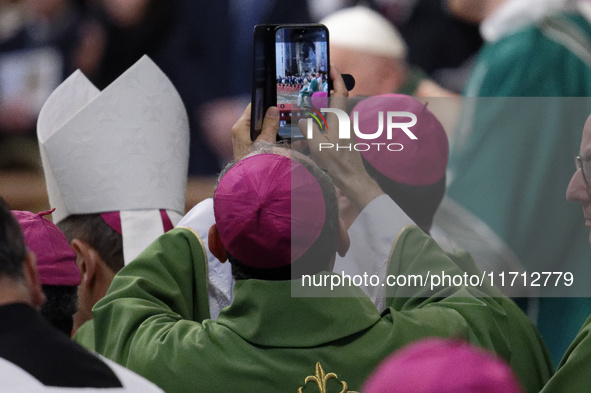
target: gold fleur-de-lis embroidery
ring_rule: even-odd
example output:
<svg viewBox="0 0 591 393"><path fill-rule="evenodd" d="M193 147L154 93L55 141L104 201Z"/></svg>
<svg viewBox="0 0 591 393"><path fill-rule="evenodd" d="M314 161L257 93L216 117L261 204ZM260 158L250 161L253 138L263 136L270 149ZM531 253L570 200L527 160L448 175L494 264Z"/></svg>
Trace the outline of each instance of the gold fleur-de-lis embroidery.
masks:
<svg viewBox="0 0 591 393"><path fill-rule="evenodd" d="M309 382L314 382L319 388L319 393L328 393L327 388L327 381L331 379L335 379L338 381L338 376L334 373L325 373L319 361L318 363L317 361L315 369L315 375L311 375L306 377L304 381L305 385ZM340 393L358 393L350 390L349 392L347 383L344 381L339 381L342 385L342 389ZM298 389L298 393L302 393L303 386Z"/></svg>

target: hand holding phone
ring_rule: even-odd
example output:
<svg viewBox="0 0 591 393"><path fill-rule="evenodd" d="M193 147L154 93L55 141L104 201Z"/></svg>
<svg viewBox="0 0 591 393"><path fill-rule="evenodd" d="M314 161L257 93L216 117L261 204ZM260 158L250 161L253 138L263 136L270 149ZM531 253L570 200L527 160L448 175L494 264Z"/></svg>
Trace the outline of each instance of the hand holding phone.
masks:
<svg viewBox="0 0 591 393"><path fill-rule="evenodd" d="M238 161L248 155L252 144L256 141L263 141L271 143L276 142L279 124L279 110L275 107L270 107L268 108L263 120L260 134L256 137L255 141L251 140L249 131L251 122L251 104L249 104L238 121L234 125L232 128L232 139L233 157L234 161Z"/></svg>
<svg viewBox="0 0 591 393"><path fill-rule="evenodd" d="M335 145L350 142L349 138L341 141L339 131L340 121L334 113L330 113L325 117L328 124L325 132L321 132L316 124L313 124L313 137L307 140L311 157L319 166L327 171L334 183L344 194L358 211L362 210L374 199L384 193L366 170L360 152L355 149L335 149L321 150L320 145ZM331 74L334 84L334 95L330 103L330 108L339 109L344 112L348 109L348 86L337 68L332 65ZM305 132L306 124L300 124L301 131Z"/></svg>

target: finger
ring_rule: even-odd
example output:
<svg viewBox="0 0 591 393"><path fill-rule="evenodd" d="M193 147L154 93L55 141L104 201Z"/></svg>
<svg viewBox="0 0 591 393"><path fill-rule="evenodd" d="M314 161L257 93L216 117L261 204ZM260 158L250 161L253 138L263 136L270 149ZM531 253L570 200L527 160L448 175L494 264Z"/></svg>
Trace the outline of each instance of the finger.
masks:
<svg viewBox="0 0 591 393"><path fill-rule="evenodd" d="M232 128L233 138L237 138L243 139L244 135L248 136L249 138L250 132L251 107L251 106L250 102L238 120Z"/></svg>
<svg viewBox="0 0 591 393"><path fill-rule="evenodd" d="M321 133L317 125L314 122L312 125L312 137L306 139L309 149L313 157L315 156L315 152L319 150L320 143L327 142L328 140L326 136ZM301 132L305 136L307 136L307 129L308 119L302 119L298 122L298 126Z"/></svg>
<svg viewBox="0 0 591 393"><path fill-rule="evenodd" d="M275 143L279 129L279 109L274 106L268 108L264 118L261 132L255 141L266 141L271 143Z"/></svg>
<svg viewBox="0 0 591 393"><path fill-rule="evenodd" d="M333 97L348 97L349 93L346 87L345 83L339 70L335 65L331 65L330 71L330 75L332 80L333 86Z"/></svg>
<svg viewBox="0 0 591 393"><path fill-rule="evenodd" d="M312 135L309 139L308 136L308 122L312 119L310 118L306 118L304 119L300 119L298 123L298 127L300 131L309 142L313 142L318 143L323 136L318 127L313 121L312 124Z"/></svg>
<svg viewBox="0 0 591 393"><path fill-rule="evenodd" d="M232 128L232 140L233 156L235 161L240 159L247 154L249 148L252 144L250 137L250 126L251 110L251 106L249 103L245 110L241 116Z"/></svg>
<svg viewBox="0 0 591 393"><path fill-rule="evenodd" d="M330 75L333 82L333 91L331 92L330 107L346 111L348 98L349 93L347 89L341 74L337 67L335 65L331 65L330 71ZM334 138L338 132L339 122L337 117L334 113L329 113L326 118L328 125L327 133L332 134L329 138Z"/></svg>

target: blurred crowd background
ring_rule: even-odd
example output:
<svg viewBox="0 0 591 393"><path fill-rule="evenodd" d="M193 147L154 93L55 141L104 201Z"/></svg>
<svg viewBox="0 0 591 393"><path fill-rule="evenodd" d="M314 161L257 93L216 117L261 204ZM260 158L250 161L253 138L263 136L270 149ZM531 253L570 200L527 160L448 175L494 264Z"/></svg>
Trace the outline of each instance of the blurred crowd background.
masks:
<svg viewBox="0 0 591 393"><path fill-rule="evenodd" d="M293 0L287 1L259 0L0 0L0 193L14 209L37 211L49 208L35 134L36 120L43 102L58 85L76 69L80 69L99 89L103 89L144 54L149 55L169 77L181 95L189 115L191 130L191 147L187 209L211 194L215 175L226 161L231 159L231 128L250 100L253 26L260 23L304 23L317 22L338 9L362 4L380 12L395 24L408 46L407 60L448 91L460 93L470 70L471 60L482 44L477 22L462 21L450 13L446 0Z"/></svg>

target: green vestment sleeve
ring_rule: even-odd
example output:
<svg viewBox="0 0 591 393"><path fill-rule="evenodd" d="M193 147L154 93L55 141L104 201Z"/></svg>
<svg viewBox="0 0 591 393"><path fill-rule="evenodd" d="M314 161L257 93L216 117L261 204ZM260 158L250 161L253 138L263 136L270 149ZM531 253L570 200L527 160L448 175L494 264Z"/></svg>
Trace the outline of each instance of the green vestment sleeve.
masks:
<svg viewBox="0 0 591 393"><path fill-rule="evenodd" d="M72 336L73 340L90 351L95 352L94 322L92 319L87 321L83 324L76 331L73 337Z"/></svg>
<svg viewBox="0 0 591 393"><path fill-rule="evenodd" d="M586 321L578 334L567 350L555 374L540 393L571 393L588 392L591 385L591 316Z"/></svg>
<svg viewBox="0 0 591 393"><path fill-rule="evenodd" d="M537 329L516 304L488 284L488 280L484 280L481 285L473 287L452 287L440 286L432 289L425 285L419 288L412 289L408 287L389 287L387 291L387 304L393 309L406 316L417 313L443 314L439 317L435 317L431 320L436 323L450 318L444 317L443 313L455 312L465 320L469 327L466 331L468 335L465 339L500 355L514 370L526 392L538 392L545 384L553 373L553 365L546 347ZM448 256L449 260L443 257L445 254L431 238L419 236L405 236L408 232L403 232L396 242L391 256L388 274L410 276L427 272L433 276L464 277L477 276L480 280L484 275L476 266L468 252L459 252ZM481 305L476 304L471 297L477 298ZM404 247L397 245L402 241L406 243ZM427 327L436 331L437 327Z"/></svg>
<svg viewBox="0 0 591 393"><path fill-rule="evenodd" d="M158 240L153 243L132 262L126 266L116 275L105 298L101 299L93 309L95 328L95 347L97 352L133 370L133 358L130 354L150 346L150 339L164 334L170 340L182 339L186 334L194 332L198 323L209 317L207 286L207 258L201 241L194 232L185 228L175 228L169 232L164 241ZM166 361L161 358L162 366L166 368ZM155 353L151 356L157 358L162 355ZM168 355L174 357L172 350Z"/></svg>
<svg viewBox="0 0 591 393"><path fill-rule="evenodd" d="M201 241L188 230L178 228L163 235L115 277L107 295L94 307L96 350L156 383L167 392L299 392L325 392L358 391L364 381L379 363L395 350L421 338L432 336L467 338L472 343L496 352L508 360L513 355L510 338L505 330L506 313L496 300L473 288L455 287L420 288L417 297L395 298L382 316L357 286L343 286L333 290L326 286L324 297L293 296L292 285L304 285L295 281L240 280L236 282L234 303L221 311L216 321L206 319L207 309L205 258ZM424 275L434 266L451 274L462 274L461 270L429 237L416 227L407 227L401 231L393 248L390 264L391 273ZM320 273L329 277L334 273Z"/></svg>
<svg viewBox="0 0 591 393"><path fill-rule="evenodd" d="M489 296L493 296L505 313L506 318L502 319L502 327L511 348L511 356L505 359L518 377L526 392L538 392L548 382L554 371L553 363L546 345L534 324L513 301L505 296L495 287L490 286L487 279L487 285L480 288ZM470 254L464 251L459 251L449 256L464 272L481 276L482 272L475 264Z"/></svg>

